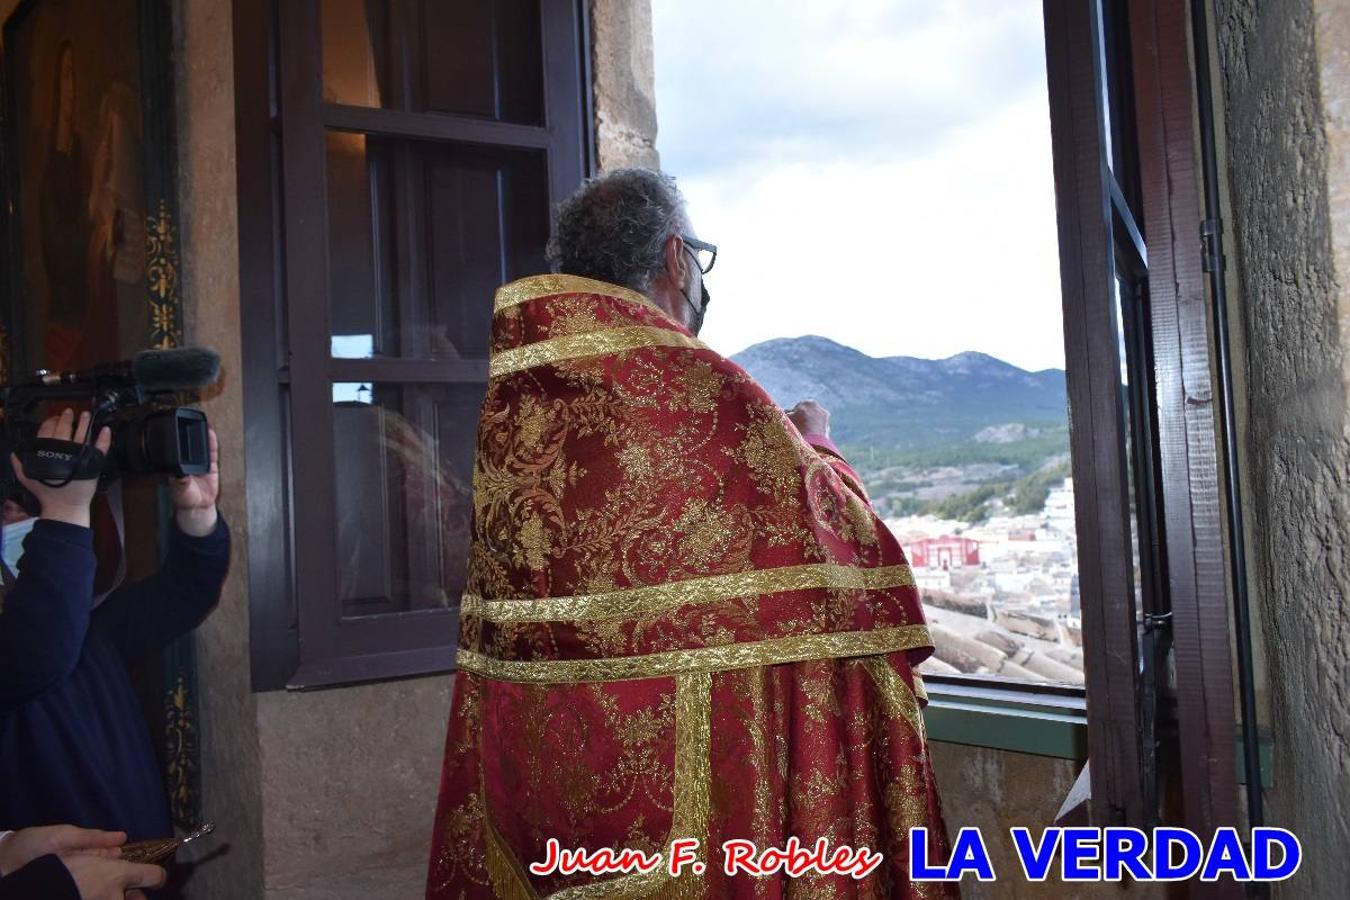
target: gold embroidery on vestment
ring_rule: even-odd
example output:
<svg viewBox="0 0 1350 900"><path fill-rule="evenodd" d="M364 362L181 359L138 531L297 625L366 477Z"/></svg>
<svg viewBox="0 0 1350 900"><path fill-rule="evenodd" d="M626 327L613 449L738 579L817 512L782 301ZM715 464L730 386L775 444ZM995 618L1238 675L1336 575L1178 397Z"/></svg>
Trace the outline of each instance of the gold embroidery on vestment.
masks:
<svg viewBox="0 0 1350 900"><path fill-rule="evenodd" d="M676 739L674 769L674 803L670 832L662 854L668 853L671 843L678 838L693 838L699 840L699 854L707 866L709 823L711 812L711 675L705 671L679 674L676 680ZM660 897L666 900L692 900L703 895L703 878L693 873L692 867L686 867L678 878L672 879L667 870L668 860L663 859L661 868L649 873L634 873L588 884L566 888L548 895L549 900L608 900L614 898Z"/></svg>
<svg viewBox="0 0 1350 900"><path fill-rule="evenodd" d="M871 568L821 563L789 566L710 576L594 594L518 600L487 600L476 594L464 593L461 603L461 615L474 616L491 623L520 622L565 622L583 620L626 618L671 611L688 604L698 604L784 592L817 589L878 590L914 586L913 572L907 564Z"/></svg>
<svg viewBox="0 0 1350 900"><path fill-rule="evenodd" d="M492 378L544 365L549 365L564 361L651 347L668 347L692 349L707 349L700 341L674 330L650 326L626 326L557 337L495 352L490 362L489 373Z"/></svg>
<svg viewBox="0 0 1350 900"><path fill-rule="evenodd" d="M496 291L494 309L497 313L532 300L551 297L561 294L592 294L625 300L666 315L648 297L627 288L601 281L572 275L547 274L524 278L502 286Z"/></svg>
<svg viewBox="0 0 1350 900"><path fill-rule="evenodd" d="M502 660L462 648L457 652L457 664L460 669L498 680L528 683L567 683L628 680L697 672L713 672L807 660L876 655L932 645L926 626L910 625L872 630L805 635L684 650L666 651L628 657L569 660Z"/></svg>

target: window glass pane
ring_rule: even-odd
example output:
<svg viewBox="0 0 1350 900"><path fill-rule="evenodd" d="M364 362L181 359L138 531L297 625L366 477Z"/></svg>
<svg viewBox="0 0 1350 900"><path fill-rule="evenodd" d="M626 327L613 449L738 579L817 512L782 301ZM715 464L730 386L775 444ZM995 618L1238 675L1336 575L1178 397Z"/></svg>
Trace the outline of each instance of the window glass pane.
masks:
<svg viewBox="0 0 1350 900"><path fill-rule="evenodd" d="M661 166L680 179L696 236L719 246L718 263L706 280L711 294L732 299L712 305L701 339L743 365L784 409L812 397L832 411L831 436L861 475L877 510L910 557L933 631L937 654L923 670L1035 681L1083 683L1073 475L1070 465L1062 313L1042 4L1037 0L1010 0L994 4L827 4L788 0L772 18L744 5L706 0L653 0Z"/></svg>
<svg viewBox="0 0 1350 900"><path fill-rule="evenodd" d="M333 103L463 115L529 125L544 125L544 87L540 0L469 0L463 3L440 0L407 0L396 16L390 17L390 0L321 0L325 99ZM390 56L392 47L407 48L401 57ZM403 41L395 41L394 28L401 29Z"/></svg>
<svg viewBox="0 0 1350 900"><path fill-rule="evenodd" d="M485 0L449 3L434 0L422 2L423 84L425 110L486 117L524 124L543 124L543 82L539 0Z"/></svg>
<svg viewBox="0 0 1350 900"><path fill-rule="evenodd" d="M322 0L321 14L322 28L324 95L326 101L341 104L378 107L384 105L388 75L388 0Z"/></svg>
<svg viewBox="0 0 1350 900"><path fill-rule="evenodd" d="M471 488L474 441L484 384L429 385L425 384L335 383L333 387L337 514L336 532L339 596L344 617L381 614L454 605L464 588L471 512Z"/></svg>
<svg viewBox="0 0 1350 900"><path fill-rule="evenodd" d="M1116 307L1118 350L1120 358L1120 394L1127 441L1125 447L1128 477L1129 518L1132 556L1132 584L1137 610L1143 610L1140 534L1139 520L1141 513L1138 486L1141 474L1136 468L1144 462L1137 457L1133 431L1142 423L1134 421L1139 412L1135 408L1133 393L1130 376L1130 344L1128 334L1134 330L1129 326L1134 313L1133 297L1128 286L1118 276L1114 282L1114 296Z"/></svg>
<svg viewBox="0 0 1350 900"><path fill-rule="evenodd" d="M359 134L330 132L328 136L327 179L332 353L333 357L356 358L399 355L400 322L395 274L391 169L388 148Z"/></svg>
<svg viewBox="0 0 1350 900"><path fill-rule="evenodd" d="M1104 120L1104 151L1107 167L1115 168L1114 149L1116 126L1115 120L1116 116L1112 104L1112 80L1111 56L1108 45L1111 37L1109 30L1113 25L1105 13L1102 0L1096 0L1094 5L1098 28L1098 63L1104 76L1100 82L1101 98Z"/></svg>
<svg viewBox="0 0 1350 900"><path fill-rule="evenodd" d="M460 145L372 138L331 132L328 141L329 250L332 346L334 357L394 356L436 359L486 359L494 293L498 286L514 278L548 271L542 252L548 236L548 182L544 155L537 152L475 148Z"/></svg>

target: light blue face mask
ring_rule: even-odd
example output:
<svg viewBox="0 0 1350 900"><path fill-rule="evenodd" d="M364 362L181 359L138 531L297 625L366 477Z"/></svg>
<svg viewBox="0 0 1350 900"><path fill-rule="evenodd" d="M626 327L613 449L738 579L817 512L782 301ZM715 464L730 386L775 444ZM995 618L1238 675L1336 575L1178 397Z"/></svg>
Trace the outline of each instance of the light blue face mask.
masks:
<svg viewBox="0 0 1350 900"><path fill-rule="evenodd" d="M2 552L4 565L12 574L17 574L19 561L23 553L23 541L32 530L37 520L36 518L29 518L20 521L4 525L0 532L0 538L3 544Z"/></svg>

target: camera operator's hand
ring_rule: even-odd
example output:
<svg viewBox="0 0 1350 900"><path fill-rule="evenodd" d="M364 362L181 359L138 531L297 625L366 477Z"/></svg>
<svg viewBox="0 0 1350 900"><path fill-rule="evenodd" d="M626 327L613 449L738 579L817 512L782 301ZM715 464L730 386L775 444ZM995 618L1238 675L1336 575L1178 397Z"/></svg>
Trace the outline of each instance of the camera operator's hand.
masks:
<svg viewBox="0 0 1350 900"><path fill-rule="evenodd" d="M169 479L170 491L176 510L176 520L179 528L186 534L197 537L203 537L212 533L215 529L218 517L216 504L219 492L218 454L218 438L213 428L208 431L209 461L209 471L205 474Z"/></svg>
<svg viewBox="0 0 1350 900"><path fill-rule="evenodd" d="M20 483L37 498L41 509L40 517L85 527L90 525L90 505L98 486L98 478L74 480L57 489L27 477L17 456L12 454L11 461L16 476ZM90 413L82 412L76 422L73 410L67 408L57 416L47 418L38 429L37 437L72 441L81 445L85 442L90 424ZM106 454L111 444L111 432L106 426L100 430L94 445L100 451Z"/></svg>

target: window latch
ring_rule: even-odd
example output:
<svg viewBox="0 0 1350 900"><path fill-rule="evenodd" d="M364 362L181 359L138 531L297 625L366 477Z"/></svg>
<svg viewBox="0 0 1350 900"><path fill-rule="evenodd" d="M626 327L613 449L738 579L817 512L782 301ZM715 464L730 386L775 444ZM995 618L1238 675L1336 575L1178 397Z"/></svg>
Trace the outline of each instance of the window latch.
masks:
<svg viewBox="0 0 1350 900"><path fill-rule="evenodd" d="M1201 223L1202 259L1202 268L1206 273L1222 271L1224 267L1224 262L1222 246L1222 235L1223 229L1221 220L1217 218L1206 218Z"/></svg>
<svg viewBox="0 0 1350 900"><path fill-rule="evenodd" d="M1161 629L1170 629L1173 612L1169 611L1165 613L1145 614L1142 619L1143 628L1145 632L1149 632Z"/></svg>

